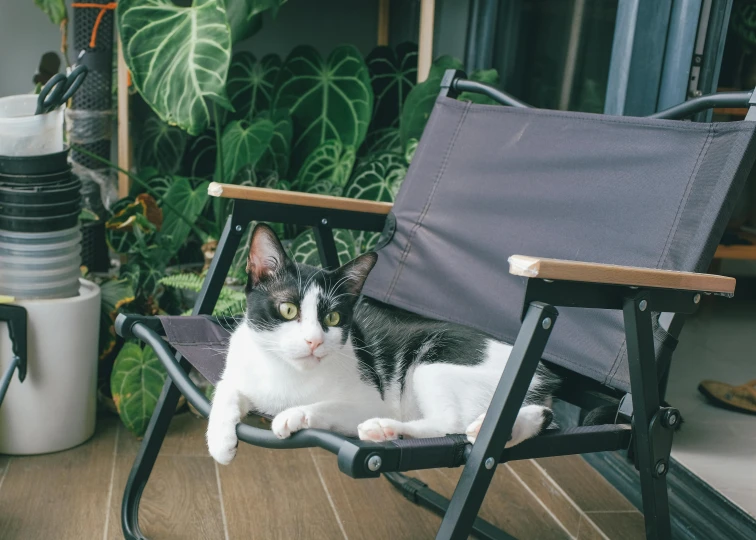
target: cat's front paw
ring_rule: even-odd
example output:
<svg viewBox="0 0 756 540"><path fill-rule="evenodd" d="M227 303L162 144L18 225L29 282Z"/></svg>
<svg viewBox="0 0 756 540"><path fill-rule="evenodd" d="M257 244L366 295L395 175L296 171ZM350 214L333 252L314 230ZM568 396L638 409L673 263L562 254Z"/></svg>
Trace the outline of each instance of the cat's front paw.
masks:
<svg viewBox="0 0 756 540"><path fill-rule="evenodd" d="M273 419L271 428L273 432L277 437L282 439L290 437L293 433L310 427L310 420L309 416L305 410L298 408L291 408L280 413Z"/></svg>
<svg viewBox="0 0 756 540"><path fill-rule="evenodd" d="M401 422L392 419L384 418L373 418L358 425L358 434L360 439L376 442L381 442L389 440L397 440L401 434Z"/></svg>
<svg viewBox="0 0 756 540"><path fill-rule="evenodd" d="M232 461L236 454L238 445L238 439L236 435L235 425L228 429L208 429L207 438L208 449L211 456L220 464L227 465Z"/></svg>

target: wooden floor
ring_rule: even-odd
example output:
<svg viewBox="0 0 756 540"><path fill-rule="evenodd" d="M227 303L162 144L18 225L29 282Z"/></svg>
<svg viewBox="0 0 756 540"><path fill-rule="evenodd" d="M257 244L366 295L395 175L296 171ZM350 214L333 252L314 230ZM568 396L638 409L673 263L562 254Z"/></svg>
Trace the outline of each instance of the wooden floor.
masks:
<svg viewBox="0 0 756 540"><path fill-rule="evenodd" d="M274 451L241 445L235 461L229 466L218 466L207 454L203 437L206 422L186 413L176 416L143 497L140 516L143 532L152 539L289 539L432 539L441 519L409 502L384 479L354 481L338 471L334 456L319 450ZM0 456L0 540L123 539L120 527L120 498L139 444L113 416L101 416L95 436L85 444L65 452L33 457ZM643 517L579 456L512 463L499 468L480 515L520 539L643 539ZM418 477L448 498L461 470L442 469L417 472Z"/></svg>

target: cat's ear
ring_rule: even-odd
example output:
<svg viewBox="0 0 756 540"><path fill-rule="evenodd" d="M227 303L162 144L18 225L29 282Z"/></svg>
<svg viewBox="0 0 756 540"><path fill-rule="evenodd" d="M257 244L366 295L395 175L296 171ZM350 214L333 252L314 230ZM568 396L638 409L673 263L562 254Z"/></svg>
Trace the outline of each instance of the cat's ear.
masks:
<svg viewBox="0 0 756 540"><path fill-rule="evenodd" d="M256 225L251 237L250 249L247 261L247 272L252 282L255 286L266 279L276 274L280 269L284 267L287 261L287 257L284 249L275 232L267 225L261 223Z"/></svg>
<svg viewBox="0 0 756 540"><path fill-rule="evenodd" d="M367 278L368 275L376 263L378 258L377 254L373 252L368 252L356 258L339 268L336 272L342 281L342 285L350 294L359 295Z"/></svg>

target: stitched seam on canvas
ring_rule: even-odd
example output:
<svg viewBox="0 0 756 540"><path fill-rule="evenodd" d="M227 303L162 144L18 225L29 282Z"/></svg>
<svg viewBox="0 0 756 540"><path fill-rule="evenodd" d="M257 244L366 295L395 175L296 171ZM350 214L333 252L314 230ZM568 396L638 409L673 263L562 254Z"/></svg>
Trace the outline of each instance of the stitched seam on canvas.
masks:
<svg viewBox="0 0 756 540"><path fill-rule="evenodd" d="M413 239L429 210L437 188L448 166L449 158L454 146L469 109L469 101L467 106L463 111L443 157L440 167L433 184L431 190L421 214L411 230L397 268L397 270L386 294L386 301L388 302L392 296L397 283L401 275L407 258L410 252Z"/></svg>
<svg viewBox="0 0 756 540"><path fill-rule="evenodd" d="M707 135L700 149L695 163L690 174L683 196L680 202L660 256L656 264L657 270L662 265L669 253L672 240L679 226L682 213L688 202L693 182L703 162L703 158L707 153L713 139L714 124L709 124ZM607 383L615 378L619 369L626 347L626 339L623 339L622 344L614 361L605 382Z"/></svg>

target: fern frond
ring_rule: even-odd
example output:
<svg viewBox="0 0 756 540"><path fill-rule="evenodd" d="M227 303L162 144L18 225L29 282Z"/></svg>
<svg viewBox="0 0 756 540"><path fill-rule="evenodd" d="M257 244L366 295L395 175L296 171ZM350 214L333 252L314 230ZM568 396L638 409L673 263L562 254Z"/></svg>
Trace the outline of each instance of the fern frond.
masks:
<svg viewBox="0 0 756 540"><path fill-rule="evenodd" d="M188 290L196 292L200 291L204 280L204 276L192 273L182 273L164 277L159 280L159 283L166 286L183 290Z"/></svg>

